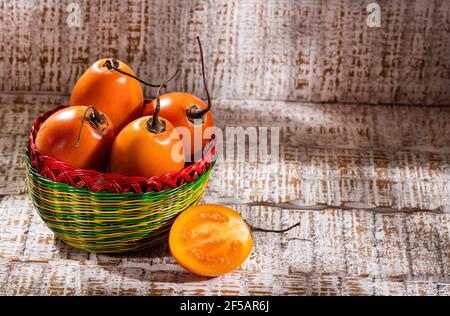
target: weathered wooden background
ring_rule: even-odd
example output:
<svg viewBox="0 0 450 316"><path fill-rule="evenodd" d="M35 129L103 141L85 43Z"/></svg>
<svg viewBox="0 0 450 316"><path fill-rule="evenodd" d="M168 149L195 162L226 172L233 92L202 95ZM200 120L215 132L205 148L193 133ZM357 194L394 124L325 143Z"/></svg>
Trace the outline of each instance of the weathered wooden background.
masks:
<svg viewBox="0 0 450 316"><path fill-rule="evenodd" d="M155 82L161 81L181 63L183 71L174 88L202 93L198 52L194 38L197 34L203 39L207 55L208 73L215 96L237 99L258 99L353 103L450 104L450 2L446 0L378 0L381 7L381 28L371 28L366 25L368 0L250 0L242 1L226 0L214 1L196 0L138 1L116 0L109 1L59 0L22 1L1 0L0 5L0 68L3 74L0 80L0 91L14 92L68 94L77 79L89 64L101 57L114 56L130 64L139 75ZM70 2L80 4L81 27L69 27L67 6Z"/></svg>
<svg viewBox="0 0 450 316"><path fill-rule="evenodd" d="M0 284L0 295L102 295L193 294L280 295L450 295L450 106L450 52L450 1L380 1L382 25L379 29L366 27L366 1L335 0L261 1L62 1L4 1L0 2ZM129 255L97 255L76 250L57 240L33 210L25 191L23 162L24 147L32 120L40 113L67 101L72 85L87 66L100 57L113 55L127 62L144 78L159 82L181 62L184 71L170 87L203 95L198 54L193 37L198 34L203 39L214 100L214 115L219 126L281 126L281 157L278 163L222 161L215 169L202 201L231 205L256 227L280 228L300 221L301 226L285 234L254 233L255 247L250 257L241 268L227 275L212 279L195 277L177 265L165 245ZM82 4L82 24L80 28L68 28L66 5L72 2Z"/></svg>

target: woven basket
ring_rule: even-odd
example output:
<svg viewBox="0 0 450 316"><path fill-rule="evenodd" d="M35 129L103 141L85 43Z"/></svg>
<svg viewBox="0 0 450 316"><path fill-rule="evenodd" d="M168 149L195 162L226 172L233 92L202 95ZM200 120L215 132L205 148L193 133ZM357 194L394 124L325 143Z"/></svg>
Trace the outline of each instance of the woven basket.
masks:
<svg viewBox="0 0 450 316"><path fill-rule="evenodd" d="M30 136L25 160L28 191L34 205L40 216L57 237L76 248L99 253L115 253L139 250L159 243L165 240L171 225L176 216L189 207L198 203L207 184L213 165L212 159L215 154L215 146L211 144L210 149L203 159L189 165L180 172L167 174L159 177L146 178L142 177L132 177L89 170L82 170L48 156L43 155L36 150L34 142L38 129L43 121L62 107L58 107L52 111L42 115L35 120Z"/></svg>

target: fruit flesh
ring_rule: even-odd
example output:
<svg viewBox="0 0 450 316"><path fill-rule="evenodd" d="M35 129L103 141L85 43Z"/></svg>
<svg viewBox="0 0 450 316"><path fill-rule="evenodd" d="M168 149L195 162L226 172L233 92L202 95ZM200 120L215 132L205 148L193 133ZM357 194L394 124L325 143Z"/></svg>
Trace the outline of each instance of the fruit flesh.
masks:
<svg viewBox="0 0 450 316"><path fill-rule="evenodd" d="M169 244L172 255L176 258L177 262L188 270L196 274L204 276L217 276L232 271L241 265L249 255L252 247L252 241L249 228L238 214L234 211L226 207L215 205L206 204L190 208L179 216L172 227L169 238Z"/></svg>

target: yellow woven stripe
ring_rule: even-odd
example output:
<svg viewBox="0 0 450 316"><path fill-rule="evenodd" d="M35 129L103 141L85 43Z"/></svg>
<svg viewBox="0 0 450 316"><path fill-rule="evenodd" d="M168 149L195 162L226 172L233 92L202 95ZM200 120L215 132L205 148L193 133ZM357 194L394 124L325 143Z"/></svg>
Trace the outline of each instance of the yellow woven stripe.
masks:
<svg viewBox="0 0 450 316"><path fill-rule="evenodd" d="M111 220L106 221L102 220L94 220L90 221L84 220L83 221L71 218L70 220L63 220L58 218L54 218L46 216L40 212L41 217L46 221L48 226L54 228L60 229L62 230L76 232L80 231L87 232L97 232L110 230L114 228L114 226L106 227L93 226L89 227L87 226L82 228L81 230L79 226L74 227L70 227L66 225L56 225L56 223L64 224L93 224L118 223L123 223L125 220L121 219L113 221ZM171 218L178 213L176 212L172 212L162 217L147 221L143 221L139 223L132 225L127 225L123 224L122 227L129 228L136 228L153 224Z"/></svg>
<svg viewBox="0 0 450 316"><path fill-rule="evenodd" d="M148 247L156 245L160 243L166 239L165 235L158 238L155 238L149 241L144 242L140 241L140 240L133 244L127 243L118 243L109 245L106 247L102 245L96 246L90 243L89 244L81 242L71 242L67 241L68 244L76 248L91 252L112 253L137 251ZM57 236L61 239L65 240L64 239L59 236Z"/></svg>
<svg viewBox="0 0 450 316"><path fill-rule="evenodd" d="M160 214L166 214L166 216L162 215L158 220L166 218L168 213L172 214L178 212L178 209L183 209L183 207L190 204L200 198L207 183L200 185L199 189L192 193L189 199L182 200L175 203L166 203L169 201L161 201L126 210L121 209L119 210L106 210L102 211L95 209L94 205L104 207L103 203L92 203L90 207L84 210L80 209L77 203L72 202L70 205L74 207L72 210L65 210L57 209L35 201L41 211L58 214L68 214L87 215L104 214L114 215L121 214L125 215L128 213L139 211L144 214L140 216L127 216L123 217L121 216L114 219L99 218L99 220L79 220L80 223L118 222L121 222L125 220L139 220ZM64 220L47 216L44 214L40 214L45 219L68 223L79 219ZM50 203L56 203L54 201L36 192L35 195L40 200ZM162 209L161 207L162 203L170 206ZM168 211L172 208L172 212ZM150 223L155 221L149 221ZM56 202L60 204L59 201Z"/></svg>
<svg viewBox="0 0 450 316"><path fill-rule="evenodd" d="M142 199L136 199L122 200L114 201L108 200L97 202L95 200L89 199L80 200L80 196L78 194L58 191L51 190L45 187L35 186L33 182L30 183L32 184L30 188L37 197L44 201L53 202L53 200L47 197L59 196L58 197L58 204L63 205L73 205L73 200L77 200L77 206L87 206L98 205L104 207L112 207L133 205L137 203L143 203ZM179 197L188 195L189 191L181 192L176 196ZM68 201L59 200L60 198L68 199ZM156 201L153 203L157 204L162 201Z"/></svg>
<svg viewBox="0 0 450 316"><path fill-rule="evenodd" d="M121 237L123 238L127 236L134 235L136 234L136 231L129 232L125 232L113 233L97 235L93 235L90 237L86 235L74 236L66 234L57 233L62 236L61 239L66 240L75 241L77 240L92 241L94 242L108 239ZM139 229L139 233L147 232L151 233L157 231L163 227L168 225L160 225L158 226L152 227L148 229ZM139 240L144 237L139 237L141 238L136 238L127 240L127 242L135 240ZM58 228L51 225L47 225L51 228ZM80 231L76 231L82 233L85 231ZM70 230L65 230L68 231Z"/></svg>
<svg viewBox="0 0 450 316"><path fill-rule="evenodd" d="M74 206L74 200L76 200L76 208L79 213L83 213L83 209L85 209L87 214L91 213L94 210L100 213L105 212L109 212L109 210L102 211L94 208L96 206L106 208L110 207L113 208L131 206L144 203L146 204L135 208L122 209L121 212L126 213L151 208L151 207L160 205L164 202L168 202L174 199L180 199L184 197L188 197L192 198L193 191L185 191L173 197L169 197L158 201L147 203L140 199L122 200L115 202L88 199L84 199L84 202L80 201L80 197L75 194L70 194L62 193L59 191L52 191L42 187L30 186L33 195L40 200L49 203L55 203L55 200L51 198L56 196L67 198L73 200L66 201L60 200L58 197L57 202L58 205ZM207 184L207 181L205 181L193 192L202 194ZM167 207L171 207L170 202L169 204ZM85 208L81 207L85 205Z"/></svg>

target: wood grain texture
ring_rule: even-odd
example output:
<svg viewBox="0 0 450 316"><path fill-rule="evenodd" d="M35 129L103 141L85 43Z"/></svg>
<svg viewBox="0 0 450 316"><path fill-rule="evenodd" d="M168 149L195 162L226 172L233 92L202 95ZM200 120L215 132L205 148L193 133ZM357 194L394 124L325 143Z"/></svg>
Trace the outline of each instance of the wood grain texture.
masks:
<svg viewBox="0 0 450 316"><path fill-rule="evenodd" d="M281 228L299 221L301 226L283 235L254 232L254 251L241 268L227 275L213 279L197 277L183 270L170 255L167 244L132 254L116 255L105 255L91 254L72 248L57 240L32 209L26 195L6 197L1 202L1 209L21 209L27 212L15 212L6 219L2 216L0 227L12 226L11 221L19 222L28 219L28 231L18 247L19 258L11 253L9 244L0 244L0 282L7 277L8 281L1 291L8 295L147 295L152 294L175 295L183 294L202 295L264 295L378 295L450 295L448 291L449 275L444 273L441 266L448 270L450 262L441 252L449 249L439 248L434 249L438 261L432 256L415 257L415 253L428 251L425 245L412 245L402 250L409 263L405 264L393 258L399 251L399 244L407 245L412 235L408 231L408 221L419 222L425 217L435 219L444 215L428 214L392 215L360 210L345 211L339 210L316 211L284 210L274 208L233 205L253 226ZM449 238L438 233L440 229L448 234L450 215L445 215L446 221L436 221L436 239ZM370 230L374 237L370 243L349 236L360 236L362 230ZM353 225L362 217L375 217L374 222L365 224ZM355 259L355 248L362 263ZM386 228L381 235L379 226ZM356 270L354 266L360 266L363 270ZM373 255L366 255L367 248ZM427 273L421 268L426 265ZM422 239L429 240L425 234Z"/></svg>
<svg viewBox="0 0 450 316"><path fill-rule="evenodd" d="M242 1L229 0L145 1L114 0L109 2L80 0L72 1L81 5L81 27L69 27L66 21L69 16L66 2L51 0L29 1L2 1L0 3L0 69L9 76L0 77L0 92L48 92L68 95L77 79L88 65L101 57L114 56L126 62L142 77L154 82L162 81L180 64L183 70L173 87L203 95L198 52L193 36L200 35L204 42L208 72L214 96L238 99L385 104L450 104L450 2L443 0L378 0L381 7L381 28L371 28L366 25L367 14L367 1L360 0Z"/></svg>

